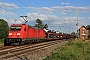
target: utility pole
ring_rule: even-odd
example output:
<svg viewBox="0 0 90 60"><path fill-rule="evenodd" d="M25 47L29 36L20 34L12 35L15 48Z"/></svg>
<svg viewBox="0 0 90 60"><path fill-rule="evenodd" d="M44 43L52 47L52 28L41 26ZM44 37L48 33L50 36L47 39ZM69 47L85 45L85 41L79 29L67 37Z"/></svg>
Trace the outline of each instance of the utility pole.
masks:
<svg viewBox="0 0 90 60"><path fill-rule="evenodd" d="M76 10L76 18L77 24L76 22L77 30L77 40L78 38L78 7Z"/></svg>
<svg viewBox="0 0 90 60"><path fill-rule="evenodd" d="M70 26L69 33L71 33L71 19L70 22Z"/></svg>

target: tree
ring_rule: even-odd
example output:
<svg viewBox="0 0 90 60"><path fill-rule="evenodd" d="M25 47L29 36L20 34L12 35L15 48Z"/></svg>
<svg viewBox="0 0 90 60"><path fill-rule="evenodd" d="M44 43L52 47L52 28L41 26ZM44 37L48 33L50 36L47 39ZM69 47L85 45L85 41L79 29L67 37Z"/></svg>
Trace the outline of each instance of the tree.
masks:
<svg viewBox="0 0 90 60"><path fill-rule="evenodd" d="M87 25L86 28L88 30L90 30L90 25Z"/></svg>
<svg viewBox="0 0 90 60"><path fill-rule="evenodd" d="M71 34L75 35L77 33L73 32Z"/></svg>
<svg viewBox="0 0 90 60"><path fill-rule="evenodd" d="M44 25L40 19L37 19L36 22L35 27L37 27L41 29L46 28L48 28L48 25L46 24Z"/></svg>
<svg viewBox="0 0 90 60"><path fill-rule="evenodd" d="M72 34L75 39L77 35L77 33L73 32L70 34Z"/></svg>
<svg viewBox="0 0 90 60"><path fill-rule="evenodd" d="M88 31L89 29L89 33L88 38L90 38L90 29L90 25L87 25L86 28Z"/></svg>
<svg viewBox="0 0 90 60"><path fill-rule="evenodd" d="M7 35L9 27L6 21L2 19L0 19L0 39L8 37L7 36Z"/></svg>

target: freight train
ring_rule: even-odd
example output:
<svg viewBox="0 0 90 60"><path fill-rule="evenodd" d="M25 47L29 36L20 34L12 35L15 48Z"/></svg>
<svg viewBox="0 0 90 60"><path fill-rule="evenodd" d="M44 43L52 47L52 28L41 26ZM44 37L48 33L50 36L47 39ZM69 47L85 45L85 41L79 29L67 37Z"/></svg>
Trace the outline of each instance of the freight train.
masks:
<svg viewBox="0 0 90 60"><path fill-rule="evenodd" d="M64 34L50 30L35 28L37 27L32 27L25 24L12 24L10 27L9 31L8 32L8 39L7 37L4 41L4 46L13 45L21 45L29 43L42 42L46 41L57 40L64 39L73 38L73 35L69 34L66 34L62 33Z"/></svg>

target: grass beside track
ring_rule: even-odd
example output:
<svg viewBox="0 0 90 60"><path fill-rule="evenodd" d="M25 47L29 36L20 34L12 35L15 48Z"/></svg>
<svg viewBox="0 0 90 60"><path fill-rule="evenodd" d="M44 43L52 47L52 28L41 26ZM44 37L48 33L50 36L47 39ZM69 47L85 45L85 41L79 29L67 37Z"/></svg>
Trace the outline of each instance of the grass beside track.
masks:
<svg viewBox="0 0 90 60"><path fill-rule="evenodd" d="M0 39L0 47L3 47L4 45L4 39Z"/></svg>
<svg viewBox="0 0 90 60"><path fill-rule="evenodd" d="M48 58L43 59L46 60L90 60L90 41L86 42L85 40L79 40L81 39L77 40L74 40L67 44L63 46L58 48L53 52L52 51L52 55L47 57Z"/></svg>

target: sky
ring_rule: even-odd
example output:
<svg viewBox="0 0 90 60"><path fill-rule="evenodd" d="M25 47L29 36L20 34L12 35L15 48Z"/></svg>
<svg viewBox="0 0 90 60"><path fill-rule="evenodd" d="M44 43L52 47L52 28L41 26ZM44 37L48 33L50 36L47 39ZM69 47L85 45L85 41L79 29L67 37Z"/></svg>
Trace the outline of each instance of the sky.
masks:
<svg viewBox="0 0 90 60"><path fill-rule="evenodd" d="M0 0L0 19L3 19L7 21L9 26L12 24L18 23L16 24L21 23L19 24L26 22L19 16L27 16L28 23L27 24L34 26L35 24L36 19L40 19L43 23L44 24L48 24L48 29L49 29L61 32L67 33L76 32L78 28L79 29L82 25L88 26L86 25L90 25L90 0ZM78 26L75 25L78 23Z"/></svg>

